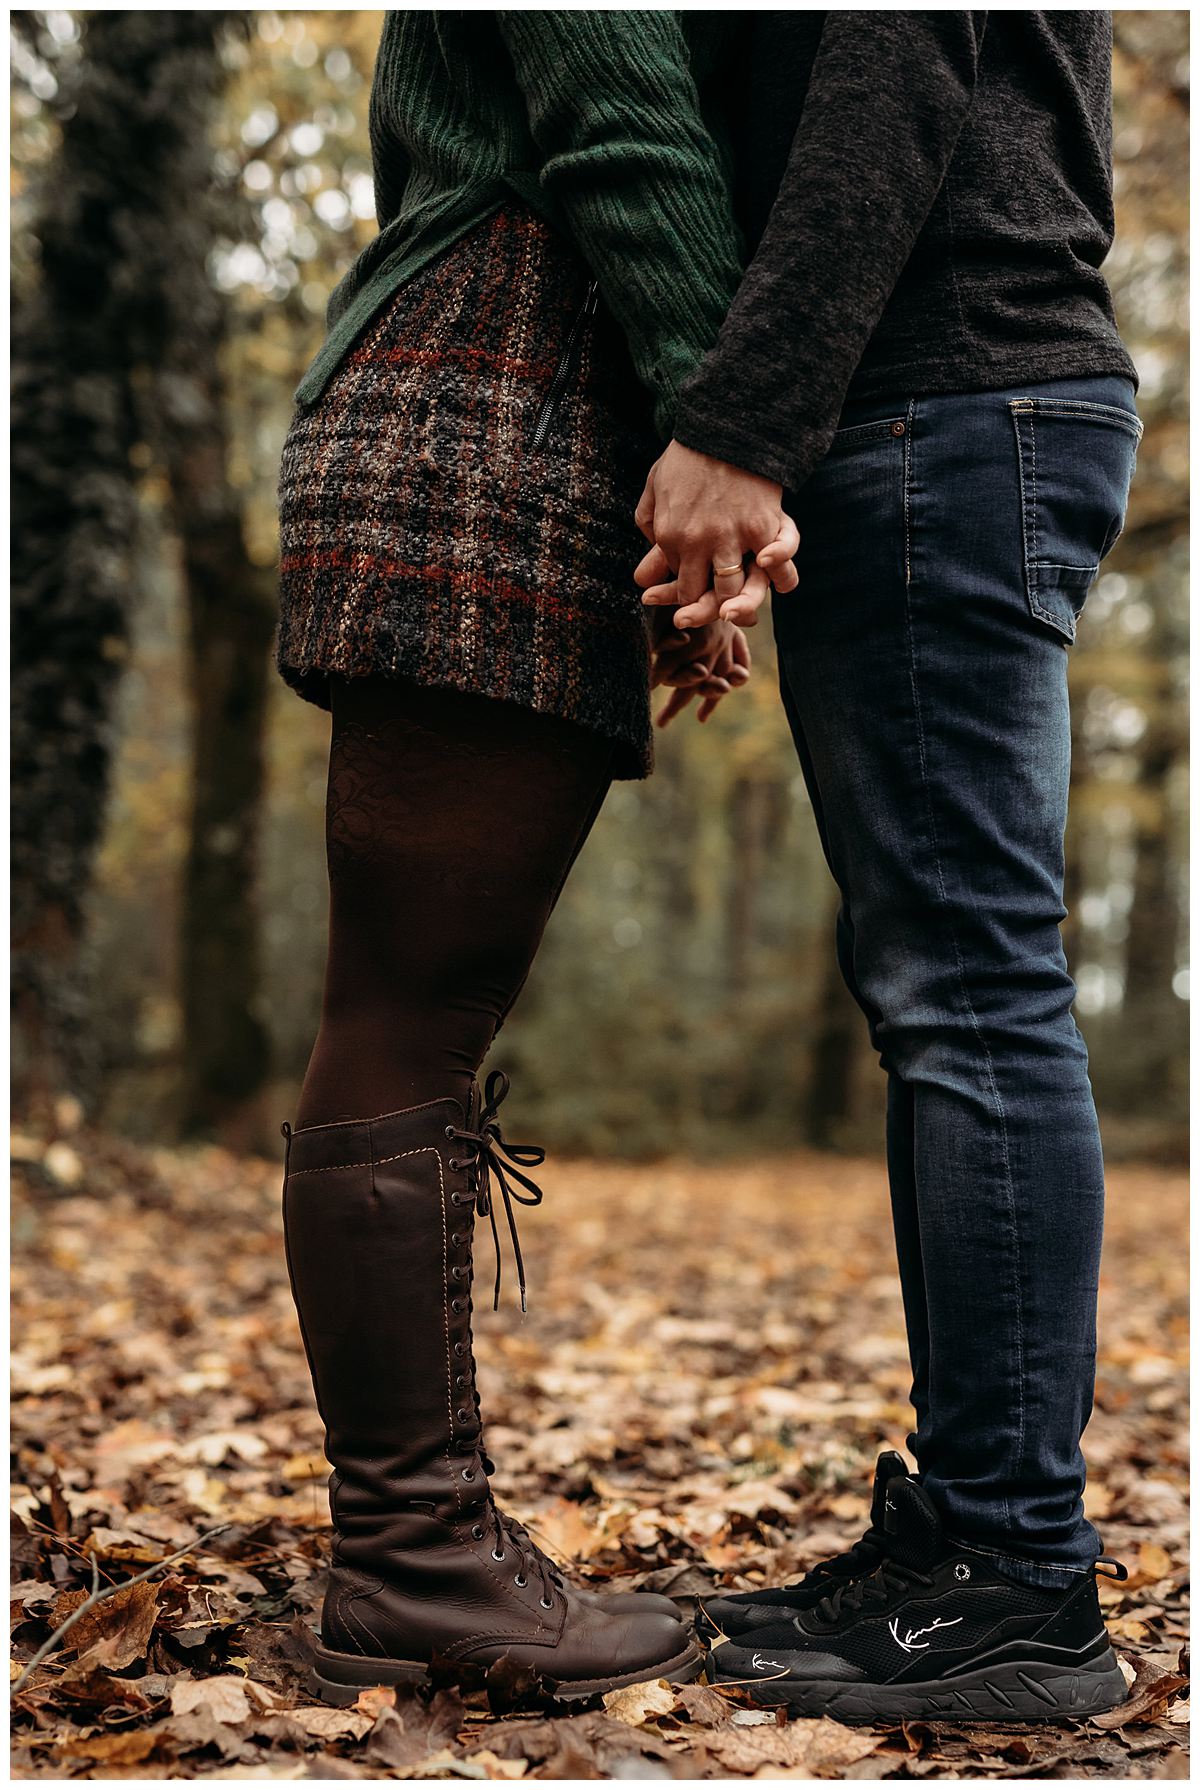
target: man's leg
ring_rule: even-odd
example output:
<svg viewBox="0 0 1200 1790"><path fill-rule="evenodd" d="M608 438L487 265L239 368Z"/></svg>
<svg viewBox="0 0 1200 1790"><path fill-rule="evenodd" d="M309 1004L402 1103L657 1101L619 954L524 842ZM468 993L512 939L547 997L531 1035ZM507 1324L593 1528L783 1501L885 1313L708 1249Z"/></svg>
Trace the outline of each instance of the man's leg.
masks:
<svg viewBox="0 0 1200 1790"><path fill-rule="evenodd" d="M929 1329L916 1192L912 1090L896 1075L888 1073L886 1145L893 1225L913 1380L910 1395L916 1422L907 1444L918 1460L928 1442ZM820 789L806 741L801 716L789 688L787 675L781 660L781 696L814 811L815 821L828 860L832 851ZM866 1017L872 1041L882 1053L878 1030L880 1016L864 995L854 972L854 928L845 902L838 911L835 936L839 968L849 990Z"/></svg>
<svg viewBox="0 0 1200 1790"><path fill-rule="evenodd" d="M1038 1583L1067 1583L1097 1555L1096 1537L1082 1515L1083 1464L1078 1442L1091 1408L1103 1181L1098 1130L1059 932L1070 741L1064 633L1121 516L1132 457L1132 428L1088 406L1096 399L1120 410L1117 382L1086 381L1031 389L1033 393L926 399L845 432L801 496L800 591L775 604L782 676L832 868L843 893L846 966L891 1079L889 1154L906 1288L924 1284L927 1346L919 1297L906 1297L917 1377L927 1347L928 1413L915 1438L921 1480L951 1531L998 1555L1007 1570Z"/></svg>

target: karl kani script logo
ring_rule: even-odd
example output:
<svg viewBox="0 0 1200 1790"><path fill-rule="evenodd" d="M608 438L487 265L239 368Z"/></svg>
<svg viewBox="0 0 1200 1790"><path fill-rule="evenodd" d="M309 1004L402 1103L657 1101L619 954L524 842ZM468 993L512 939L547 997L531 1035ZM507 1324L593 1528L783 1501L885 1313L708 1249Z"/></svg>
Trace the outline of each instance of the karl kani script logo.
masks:
<svg viewBox="0 0 1200 1790"><path fill-rule="evenodd" d="M788 1669L782 1663L771 1661L762 1657L756 1652L752 1659L752 1668L758 1671L773 1669L783 1673Z"/></svg>
<svg viewBox="0 0 1200 1790"><path fill-rule="evenodd" d="M963 1618L947 1619L938 1618L924 1628L907 1630L902 1637L898 1627L898 1618L893 1617L888 1625L893 1638L904 1651L911 1653L927 1649L931 1644L920 1640L921 1636L932 1632L937 1629L956 1625L962 1622Z"/></svg>

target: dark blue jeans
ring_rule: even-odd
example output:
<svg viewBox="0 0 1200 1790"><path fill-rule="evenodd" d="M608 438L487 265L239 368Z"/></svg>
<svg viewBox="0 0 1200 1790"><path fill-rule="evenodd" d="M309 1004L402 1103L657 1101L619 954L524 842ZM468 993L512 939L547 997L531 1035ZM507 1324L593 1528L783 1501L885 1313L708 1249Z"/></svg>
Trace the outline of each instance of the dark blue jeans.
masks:
<svg viewBox="0 0 1200 1790"><path fill-rule="evenodd" d="M1095 1560L1098 1538L1083 1516L1081 1436L1091 1411L1104 1185L1100 1137L1060 934L1070 753L1067 652L1087 590L1122 524L1140 428L1128 383L1096 377L972 395L913 398L847 412L830 454L792 504L802 535L797 593L774 601L783 697L830 866L841 891L838 956L888 1076L887 1164L912 1367L916 1423L909 1447L952 1535L995 1552L1003 1569L1032 1582L1062 1583Z"/></svg>

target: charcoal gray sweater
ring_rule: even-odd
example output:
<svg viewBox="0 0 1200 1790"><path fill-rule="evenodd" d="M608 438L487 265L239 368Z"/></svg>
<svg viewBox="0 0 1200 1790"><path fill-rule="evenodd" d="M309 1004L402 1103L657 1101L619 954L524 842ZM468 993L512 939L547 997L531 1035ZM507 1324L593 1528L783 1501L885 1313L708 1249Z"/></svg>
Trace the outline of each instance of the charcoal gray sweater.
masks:
<svg viewBox="0 0 1200 1790"><path fill-rule="evenodd" d="M1099 11L939 12L834 11L748 14L741 65L730 72L726 99L734 121L739 210L753 258L715 346L683 388L673 434L688 445L796 488L823 458L846 400L1005 388L1019 383L1096 374L1136 375L1117 333L1101 264L1112 242L1111 123L1111 14Z"/></svg>

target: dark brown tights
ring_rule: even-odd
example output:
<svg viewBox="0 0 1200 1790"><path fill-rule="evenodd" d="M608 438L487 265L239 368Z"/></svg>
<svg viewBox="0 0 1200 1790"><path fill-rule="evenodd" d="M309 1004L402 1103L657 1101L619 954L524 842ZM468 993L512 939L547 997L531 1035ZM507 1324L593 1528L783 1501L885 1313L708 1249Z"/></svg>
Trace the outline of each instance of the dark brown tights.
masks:
<svg viewBox="0 0 1200 1790"><path fill-rule="evenodd" d="M550 912L608 790L612 748L601 736L568 722L487 698L421 687L395 680L361 679L335 684L327 811L330 931L321 1025L303 1085L296 1123L302 1126L368 1118L449 1094L462 1098L529 973Z"/></svg>

